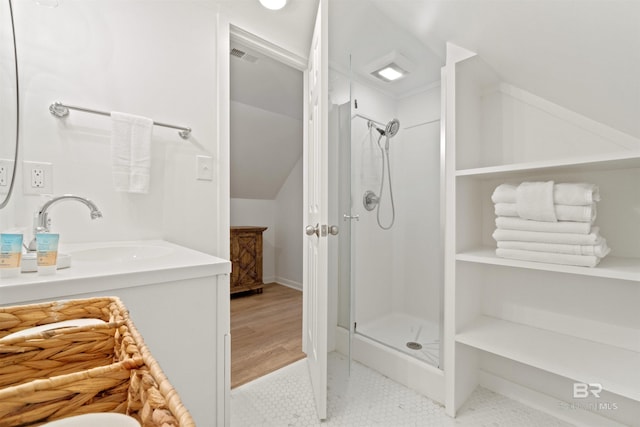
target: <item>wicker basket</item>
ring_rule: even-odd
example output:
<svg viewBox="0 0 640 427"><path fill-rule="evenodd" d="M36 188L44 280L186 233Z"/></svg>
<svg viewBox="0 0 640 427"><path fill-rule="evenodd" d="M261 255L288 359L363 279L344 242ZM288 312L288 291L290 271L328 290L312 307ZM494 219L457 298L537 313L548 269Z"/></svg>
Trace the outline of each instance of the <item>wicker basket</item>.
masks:
<svg viewBox="0 0 640 427"><path fill-rule="evenodd" d="M80 339L85 333L94 333L88 328L78 328L56 331L39 337L27 336L23 342L39 342L38 350L28 350L40 355L33 357L35 369L31 368L29 363L18 365L17 371L27 373L26 366L36 371L41 367L46 374L31 376L42 378L0 389L0 427L35 426L58 419L94 412L115 412L127 414L137 419L143 427L194 427L195 423L150 352L129 316L127 310L117 297L70 301L0 309L0 324L5 327L0 336L39 324L31 318L39 317L49 323L81 317L97 317L109 322L106 327L96 329L112 329L115 334L102 333L105 343L111 343L112 360L105 362L105 358L93 358L93 366L71 371L64 364L54 368L50 366L49 353L59 357L59 341L71 342L66 351L71 354L85 354L77 349L83 345ZM7 312L19 319L23 308L28 314L19 322L8 317ZM51 342L56 351L49 352L49 341L53 338ZM66 307L63 314L58 313L62 306ZM103 318L98 313L108 317Z"/></svg>
<svg viewBox="0 0 640 427"><path fill-rule="evenodd" d="M120 300L116 298L95 298L89 299L62 301L0 308L0 339L12 333L61 321L91 318L99 319L107 323L96 325L52 330L0 341L0 388L20 384L36 379L46 378L80 371L113 363L123 359L141 356L127 327L128 312Z"/></svg>

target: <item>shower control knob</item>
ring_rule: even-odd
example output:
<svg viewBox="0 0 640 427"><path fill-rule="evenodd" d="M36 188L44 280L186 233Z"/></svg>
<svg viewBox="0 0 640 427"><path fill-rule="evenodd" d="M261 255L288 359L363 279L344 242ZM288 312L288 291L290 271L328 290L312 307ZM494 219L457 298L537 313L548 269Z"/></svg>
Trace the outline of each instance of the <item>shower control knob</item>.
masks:
<svg viewBox="0 0 640 427"><path fill-rule="evenodd" d="M328 230L329 234L334 235L338 235L339 231L339 227L336 225L332 225L328 227Z"/></svg>

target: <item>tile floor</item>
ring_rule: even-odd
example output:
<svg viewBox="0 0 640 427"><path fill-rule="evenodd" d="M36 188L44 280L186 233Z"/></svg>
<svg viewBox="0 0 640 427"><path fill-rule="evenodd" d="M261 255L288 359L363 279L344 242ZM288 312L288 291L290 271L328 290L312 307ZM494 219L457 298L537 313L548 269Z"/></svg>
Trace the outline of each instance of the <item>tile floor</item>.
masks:
<svg viewBox="0 0 640 427"><path fill-rule="evenodd" d="M231 395L231 427L262 426L267 427L302 426L342 426L347 427L392 426L493 427L536 427L571 426L555 418L485 389L477 389L454 421L446 415L442 406L356 362L352 366L352 372L349 378L346 357L333 352L329 356L328 399L328 419L321 424L316 418L314 404L304 359L277 371L232 390Z"/></svg>

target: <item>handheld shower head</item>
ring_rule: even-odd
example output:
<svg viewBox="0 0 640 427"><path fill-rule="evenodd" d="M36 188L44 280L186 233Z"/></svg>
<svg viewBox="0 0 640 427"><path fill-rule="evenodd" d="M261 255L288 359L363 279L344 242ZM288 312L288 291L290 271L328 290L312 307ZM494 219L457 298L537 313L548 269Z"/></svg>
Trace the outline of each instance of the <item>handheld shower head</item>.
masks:
<svg viewBox="0 0 640 427"><path fill-rule="evenodd" d="M387 124L384 130L376 127L376 129L380 134L382 136L386 136L387 138L391 138L397 134L399 130L400 126L400 123L398 119L394 118Z"/></svg>
<svg viewBox="0 0 640 427"><path fill-rule="evenodd" d="M400 128L400 123L398 119L394 118L386 125L384 133L387 137L391 138L397 134Z"/></svg>

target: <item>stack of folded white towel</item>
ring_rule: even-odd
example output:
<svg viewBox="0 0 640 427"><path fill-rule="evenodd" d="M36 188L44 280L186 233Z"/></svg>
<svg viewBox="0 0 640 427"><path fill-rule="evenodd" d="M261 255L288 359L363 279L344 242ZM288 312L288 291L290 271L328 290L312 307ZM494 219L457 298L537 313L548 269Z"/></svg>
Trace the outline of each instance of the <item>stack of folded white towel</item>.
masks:
<svg viewBox="0 0 640 427"><path fill-rule="evenodd" d="M599 227L593 225L596 215L596 204L600 199L598 187L592 184L580 183L556 183L549 182L524 182L517 186L506 184L499 185L491 197L495 205L496 223L497 228L492 236L497 242L496 256L505 258L570 265L594 267L610 252L605 239L599 234Z"/></svg>

